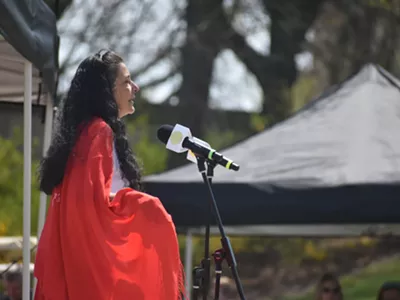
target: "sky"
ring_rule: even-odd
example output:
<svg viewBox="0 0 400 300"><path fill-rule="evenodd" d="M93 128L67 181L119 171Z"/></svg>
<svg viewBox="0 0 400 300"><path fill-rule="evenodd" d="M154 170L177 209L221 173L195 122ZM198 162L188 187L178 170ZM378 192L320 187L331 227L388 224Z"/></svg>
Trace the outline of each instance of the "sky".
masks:
<svg viewBox="0 0 400 300"><path fill-rule="evenodd" d="M69 56L79 61L101 48L113 48L125 58L126 62L139 86L169 72L179 58L178 46L184 42L185 23L176 15L185 9L185 0L126 0L113 17L107 17L102 7L106 10L115 3L110 0L75 0L58 24L60 35L60 60L61 66ZM250 112L256 112L261 108L262 98L262 91L256 79L236 57L232 51L228 49L220 52L214 64L213 78L210 90L210 107L227 110L238 110ZM262 10L258 0L247 0L239 13L233 20L233 25L238 32L246 33L247 43L260 53L268 54L270 40L267 28L269 19ZM159 103L179 87L182 77L178 74L158 86L142 90L151 103ZM135 78L135 71L152 59L161 48L172 42L175 46L174 55L165 59L140 76ZM60 80L60 92L66 91L78 64L73 64ZM300 69L307 68L312 62L311 56L307 53L301 53L295 58ZM111 33L105 39L102 33L89 31L102 22ZM230 11L233 1L225 0L224 4L226 11ZM75 44L76 36L85 35L85 42ZM171 42L171 36L173 31L178 32ZM171 105L179 101L175 98L170 100ZM70 48L75 48L71 53Z"/></svg>

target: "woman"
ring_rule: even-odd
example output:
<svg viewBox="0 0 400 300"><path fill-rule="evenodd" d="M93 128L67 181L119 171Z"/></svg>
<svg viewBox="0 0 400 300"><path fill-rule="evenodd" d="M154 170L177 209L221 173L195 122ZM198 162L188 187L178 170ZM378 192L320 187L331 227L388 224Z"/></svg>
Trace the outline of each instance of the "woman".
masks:
<svg viewBox="0 0 400 300"><path fill-rule="evenodd" d="M38 279L35 300L62 300L66 299L81 300L123 300L127 299L160 300L179 299L183 288L183 276L174 224L158 199L142 192L139 166L129 147L124 127L121 118L134 112L135 95L140 89L131 79L127 68L120 57L112 51L102 51L85 59L79 66L65 100L58 114L58 122L52 142L40 168L40 189L52 197L45 226L39 242L35 266L35 275Z"/></svg>
<svg viewBox="0 0 400 300"><path fill-rule="evenodd" d="M400 281L390 281L383 283L378 293L377 300L400 300Z"/></svg>
<svg viewBox="0 0 400 300"><path fill-rule="evenodd" d="M328 273L325 273L321 278L318 284L317 289L316 300L343 300L343 296L341 286L339 281L337 277L332 274Z"/></svg>

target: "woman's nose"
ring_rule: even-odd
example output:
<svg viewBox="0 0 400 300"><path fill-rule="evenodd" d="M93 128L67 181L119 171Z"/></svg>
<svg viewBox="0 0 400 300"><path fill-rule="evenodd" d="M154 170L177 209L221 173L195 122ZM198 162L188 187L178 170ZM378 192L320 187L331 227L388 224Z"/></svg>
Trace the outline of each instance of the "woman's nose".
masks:
<svg viewBox="0 0 400 300"><path fill-rule="evenodd" d="M135 93L139 92L140 88L139 87L136 83L132 81L132 85Z"/></svg>

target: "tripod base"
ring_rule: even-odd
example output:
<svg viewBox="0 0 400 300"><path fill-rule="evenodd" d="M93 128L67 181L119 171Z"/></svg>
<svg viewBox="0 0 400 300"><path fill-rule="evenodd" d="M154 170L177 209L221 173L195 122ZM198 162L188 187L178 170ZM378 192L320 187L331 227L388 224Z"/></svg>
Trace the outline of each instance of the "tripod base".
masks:
<svg viewBox="0 0 400 300"><path fill-rule="evenodd" d="M203 299L206 300L208 295L209 288L210 282L209 277L210 263L210 259L206 258L208 259L203 259L201 263L201 267L195 267L192 274L193 278L193 283L192 288L193 286L192 298L193 300L198 299L199 295L203 295Z"/></svg>

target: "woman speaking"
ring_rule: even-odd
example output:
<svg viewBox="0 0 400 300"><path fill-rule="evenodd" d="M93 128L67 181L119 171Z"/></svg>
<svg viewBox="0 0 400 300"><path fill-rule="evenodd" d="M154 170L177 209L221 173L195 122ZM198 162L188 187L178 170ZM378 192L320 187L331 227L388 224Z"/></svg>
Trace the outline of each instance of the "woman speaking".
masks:
<svg viewBox="0 0 400 300"><path fill-rule="evenodd" d="M128 70L121 57L111 51L102 50L93 56L88 57L79 65L66 97L61 106L57 116L57 122L52 142L40 168L40 189L52 197L45 225L39 242L35 265L35 276L38 281L34 300L172 300L181 299L183 292L183 275L175 227L170 216L157 198L141 192L141 179L139 165L128 144L124 125L121 118L134 112L135 95L140 89L132 80Z"/></svg>

